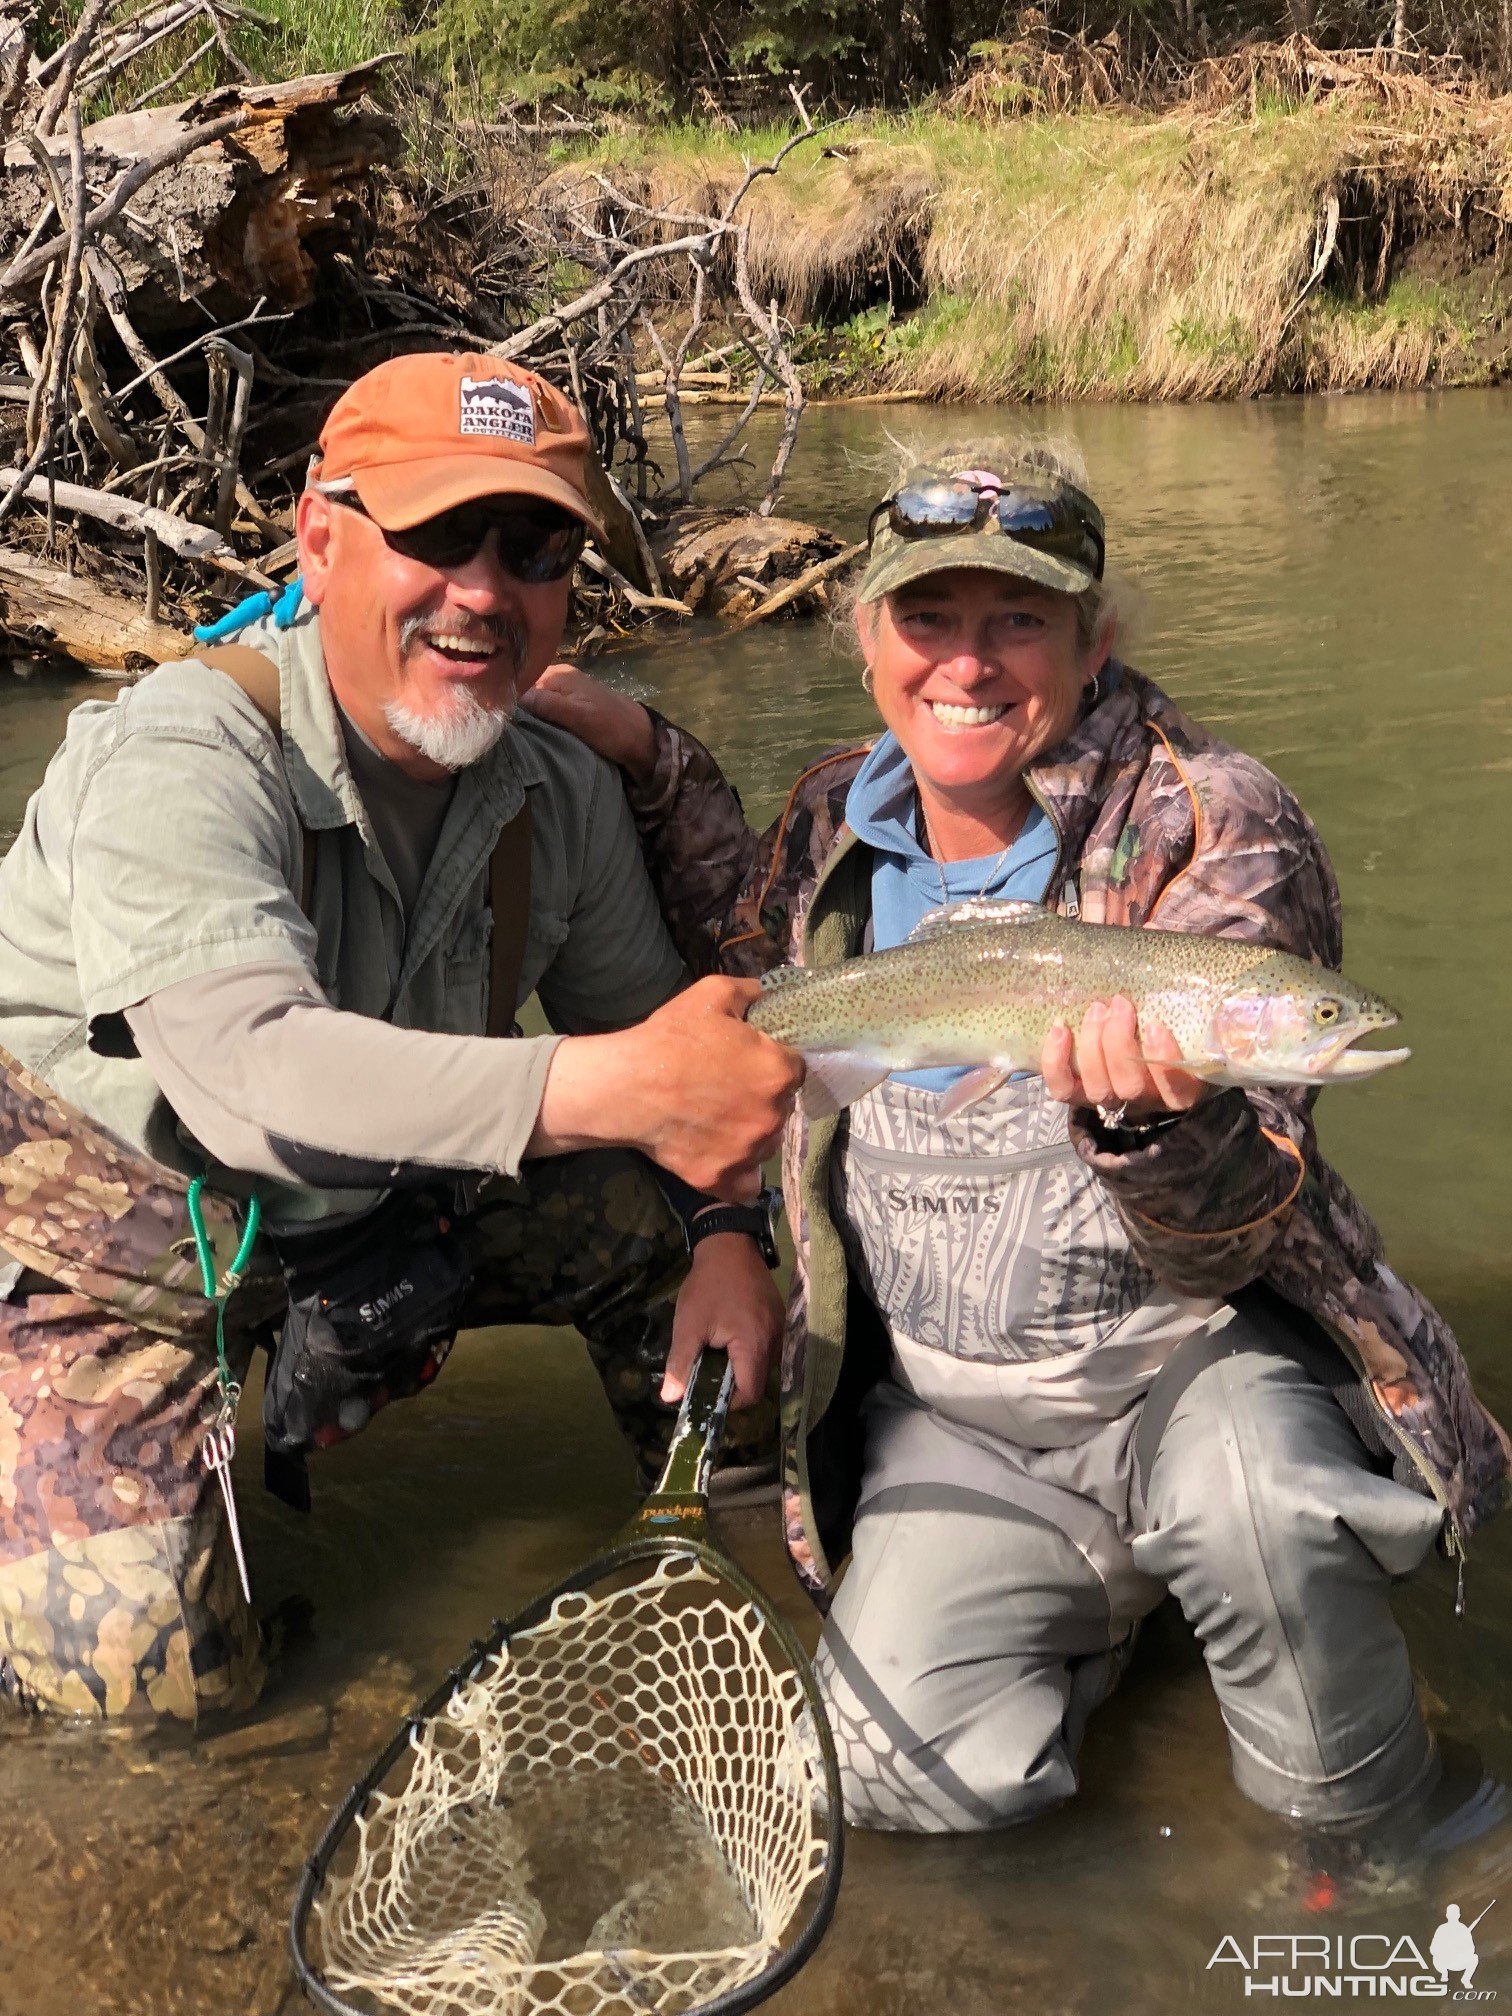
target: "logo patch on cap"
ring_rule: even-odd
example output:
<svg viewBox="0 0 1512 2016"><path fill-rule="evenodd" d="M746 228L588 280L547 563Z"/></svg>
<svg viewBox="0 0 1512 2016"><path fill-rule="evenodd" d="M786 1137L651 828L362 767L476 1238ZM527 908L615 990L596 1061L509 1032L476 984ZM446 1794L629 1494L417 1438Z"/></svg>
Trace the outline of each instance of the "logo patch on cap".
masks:
<svg viewBox="0 0 1512 2016"><path fill-rule="evenodd" d="M506 378L475 379L464 375L460 382L460 431L462 435L480 435L504 438L531 447L536 443L535 417L529 388Z"/></svg>

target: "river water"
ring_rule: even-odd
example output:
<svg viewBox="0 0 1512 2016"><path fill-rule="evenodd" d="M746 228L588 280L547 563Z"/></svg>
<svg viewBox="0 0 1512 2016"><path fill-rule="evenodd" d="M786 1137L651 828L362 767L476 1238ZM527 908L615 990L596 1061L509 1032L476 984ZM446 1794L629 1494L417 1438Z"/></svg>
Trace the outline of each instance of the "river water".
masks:
<svg viewBox="0 0 1512 2016"><path fill-rule="evenodd" d="M1393 1258L1455 1323L1483 1396L1512 1419L1506 1332L1512 1300L1512 1077L1504 1059L1511 1008L1512 570L1512 394L1463 393L1194 407L1064 409L1029 420L1079 444L1108 517L1112 561L1136 590L1138 639L1128 654L1196 715L1271 765L1300 796L1330 847L1345 897L1347 971L1398 1005L1409 1066L1321 1102L1323 1143L1379 1219ZM318 1462L313 1515L301 1519L262 1494L255 1461L239 1459L240 1501L259 1603L308 1598L313 1618L254 1723L195 1743L0 1724L0 2016L293 2009L282 1939L295 1873L328 1811L395 1721L480 1630L591 1553L633 1505L632 1473L576 1339L562 1331L468 1337L434 1390ZM1298 1932L1428 1939L1451 1898L1480 1924L1477 1988L1512 1997L1512 1839L1504 1827L1416 1878L1352 1893L1330 1914L1309 1915L1287 1833L1232 1790L1222 1729L1194 1642L1167 1606L1147 1630L1131 1677L1092 1723L1077 1801L1028 1830L946 1842L853 1835L840 1911L820 1955L772 2006L788 2016L1236 2011L1251 1999L1225 1940ZM772 818L803 759L873 726L854 666L821 625L697 637L611 664L719 751L755 818ZM1473 1543L1461 1620L1448 1567L1435 1561L1397 1599L1431 1719L1512 1780L1512 1519ZM793 510L848 530L862 526L888 431L927 441L1002 430L999 411L831 407L808 415L787 496ZM0 842L7 841L85 682L39 679L0 688ZM812 1628L767 1510L731 1516L727 1535L805 1633Z"/></svg>

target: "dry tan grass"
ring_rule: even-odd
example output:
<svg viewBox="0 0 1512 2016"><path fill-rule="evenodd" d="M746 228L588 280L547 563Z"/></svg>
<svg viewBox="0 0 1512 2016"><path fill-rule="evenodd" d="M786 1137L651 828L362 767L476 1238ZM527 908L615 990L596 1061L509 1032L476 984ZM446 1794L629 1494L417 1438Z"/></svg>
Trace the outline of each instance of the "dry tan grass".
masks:
<svg viewBox="0 0 1512 2016"><path fill-rule="evenodd" d="M785 163L780 176L756 182L741 207L750 227L749 252L752 281L763 299L776 298L793 320L842 315L885 288L886 275L919 268L935 186L925 150L861 134L852 140L841 135L824 154L798 155ZM602 165L617 190L665 211L707 214L720 211L746 172L742 158L716 142L700 146L654 146L613 157ZM558 170L547 185L551 199L595 206L601 218L607 200L584 163ZM754 160L771 151L747 139L745 153Z"/></svg>
<svg viewBox="0 0 1512 2016"><path fill-rule="evenodd" d="M1120 108L1045 118L974 120L938 113L877 125L827 155L793 163L752 193L753 261L759 284L793 318L835 318L882 292L877 276L916 268L928 298L921 315L899 332L883 370L888 380L944 399L1113 396L1143 399L1234 397L1269 389L1421 384L1466 350L1439 289L1386 297L1402 244L1431 232L1454 233L1474 213L1484 233L1512 228L1512 104L1437 91L1417 80L1410 101L1391 111L1366 89L1253 115L1244 107L1147 115ZM718 146L642 146L632 166L649 201L706 208L734 186L740 158Z"/></svg>

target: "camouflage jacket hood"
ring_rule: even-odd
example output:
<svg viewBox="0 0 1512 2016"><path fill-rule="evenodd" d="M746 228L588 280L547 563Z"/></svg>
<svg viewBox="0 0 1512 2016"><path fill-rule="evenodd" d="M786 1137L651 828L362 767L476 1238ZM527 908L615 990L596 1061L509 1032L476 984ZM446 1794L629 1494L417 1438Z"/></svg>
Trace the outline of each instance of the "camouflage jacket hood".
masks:
<svg viewBox="0 0 1512 2016"><path fill-rule="evenodd" d="M1352 1362L1403 1476L1444 1504L1450 1552L1506 1497L1512 1444L1474 1396L1465 1362L1443 1317L1389 1267L1370 1216L1317 1149L1309 1091L1225 1089L1134 1152L1117 1152L1091 1112L1072 1113L1072 1139L1114 1200L1139 1260L1177 1292L1221 1297L1259 1279L1323 1326ZM1264 766L1209 734L1142 676L1114 665L1068 738L1028 771L1026 781L1058 830L1061 852L1048 899L1092 922L1164 928L1257 940L1338 968L1343 953L1337 884L1318 834L1292 796ZM757 837L707 751L669 723L657 721L657 769L631 796L665 910L684 955L696 969L755 974L790 960L826 965L857 950L869 905L869 853L844 826L846 795L866 750L835 751L802 772L775 826ZM847 1543L853 1500L835 1492L821 1471L856 1391L846 1360L847 1294L844 1256L827 1208L827 1167L837 1122L807 1124L800 1112L788 1128L783 1177L797 1253L784 1356L784 1444L789 1546L801 1575L822 1601Z"/></svg>

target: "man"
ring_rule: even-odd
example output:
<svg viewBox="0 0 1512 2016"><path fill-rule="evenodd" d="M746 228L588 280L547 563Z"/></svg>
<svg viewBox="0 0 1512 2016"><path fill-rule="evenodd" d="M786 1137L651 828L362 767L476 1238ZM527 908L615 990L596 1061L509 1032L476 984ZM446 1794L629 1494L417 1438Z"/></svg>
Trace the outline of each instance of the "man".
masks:
<svg viewBox="0 0 1512 2016"><path fill-rule="evenodd" d="M687 979L662 922L615 771L562 732L513 708L560 648L573 562L595 520L586 489L587 432L575 409L544 380L482 357L427 355L380 365L336 403L297 516L303 600L106 702L77 708L0 875L0 1423L0 1674L25 1700L90 1715L242 1708L263 1684L263 1646L240 1585L217 1463L254 1335L284 1320L265 1411L272 1446L292 1455L360 1428L375 1407L433 1377L459 1325L532 1320L577 1322L623 1415L647 1412L673 1321L665 1299L684 1271L662 1400L674 1399L701 1344L729 1345L741 1404L759 1400L781 1315L754 1238L714 1202L755 1198L802 1065L742 1022L752 983ZM558 1035L496 1042L533 991ZM230 1293L222 1342L206 1289ZM252 1194L277 1245L253 1237ZM725 1306L762 1312L729 1331Z"/></svg>

